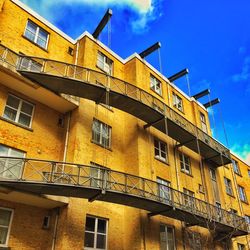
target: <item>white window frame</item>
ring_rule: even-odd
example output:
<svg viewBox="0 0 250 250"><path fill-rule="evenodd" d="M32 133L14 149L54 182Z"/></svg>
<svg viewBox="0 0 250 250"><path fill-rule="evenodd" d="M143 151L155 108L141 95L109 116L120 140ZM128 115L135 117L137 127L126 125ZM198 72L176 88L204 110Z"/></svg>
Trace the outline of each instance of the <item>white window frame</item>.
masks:
<svg viewBox="0 0 250 250"><path fill-rule="evenodd" d="M102 52L98 51L97 56L97 66L105 72L110 75L114 74L113 73L113 66L114 62L108 57L104 54Z"/></svg>
<svg viewBox="0 0 250 250"><path fill-rule="evenodd" d="M173 107L174 107L179 110L179 111L184 112L183 101L181 97L175 93L173 91Z"/></svg>
<svg viewBox="0 0 250 250"><path fill-rule="evenodd" d="M6 235L6 240L5 244L0 244L0 247L8 247L8 243L11 229L13 219L14 211L13 209L2 207L0 207L0 210L4 210L11 211L11 214L9 223L8 227L6 226L0 225L0 228L8 228L7 237Z"/></svg>
<svg viewBox="0 0 250 250"><path fill-rule="evenodd" d="M233 159L232 160L232 164L234 172L235 173L238 175L241 175L241 171L240 170L238 161L237 161Z"/></svg>
<svg viewBox="0 0 250 250"><path fill-rule="evenodd" d="M107 125L107 124L100 121L96 119L93 120L92 129L92 141L97 144L103 146L105 148L111 148L111 138L112 140L111 134L112 130L111 126ZM103 134L104 126L106 126L108 130L108 145L105 145L104 140L105 138ZM95 131L95 124L96 122L100 124L100 131ZM96 138L98 133L100 134L100 136L99 140Z"/></svg>
<svg viewBox="0 0 250 250"><path fill-rule="evenodd" d="M50 34L45 30L38 25L32 21L28 19L26 25L24 32L24 34L23 34L25 38L26 38L30 41L35 43L35 44L41 48L45 49L46 50L47 50L49 39ZM39 37L39 34L40 30L45 31L43 32L47 33L46 43L45 47L41 46L37 41ZM31 32L28 28L28 24L31 23L36 26L36 30L34 35L34 37L35 35L34 40L30 39L26 34L26 30L29 30L27 31Z"/></svg>
<svg viewBox="0 0 250 250"><path fill-rule="evenodd" d="M200 112L200 116L201 126L202 131L206 133L208 132L207 126L206 117L204 113Z"/></svg>
<svg viewBox="0 0 250 250"><path fill-rule="evenodd" d="M25 152L17 149L12 148L2 144L0 144L0 146L2 146L6 148L7 148L8 152L7 150L7 155L5 155L3 156L10 157L12 156L11 152L14 150L15 151L20 151L18 152L23 153L23 157L19 157L21 158L25 158L26 154ZM2 161L4 162L0 162L0 164L4 164L6 168L7 165L7 169L9 168L8 164L11 159L7 158L6 159ZM14 178L10 176L6 176L6 172L4 172L0 177L5 178L12 179L16 179L17 176L13 176L16 178ZM20 168L20 173L21 175L21 173L23 166L23 164ZM19 176L18 178L20 178L20 175ZM10 172L11 174L11 169ZM0 157L1 159L1 155Z"/></svg>
<svg viewBox="0 0 250 250"><path fill-rule="evenodd" d="M166 143L156 138L154 138L154 152L155 158L161 161L168 163L168 148ZM165 147L163 151L161 146ZM163 156L165 153L166 157ZM157 153L156 151L158 151L158 155Z"/></svg>
<svg viewBox="0 0 250 250"><path fill-rule="evenodd" d="M229 195L233 196L233 194L232 181L229 179L225 177L224 178L224 182L226 190L226 193Z"/></svg>
<svg viewBox="0 0 250 250"><path fill-rule="evenodd" d="M175 234L175 228L172 226L165 224L161 223L160 226L163 226L165 229L165 236L166 242L165 240L166 247L165 249L161 249L161 245L162 241L160 236L160 249L163 250L171 250L169 244L168 245L169 240L168 238L168 234L167 232L169 228L172 230L173 239L170 239L174 242L173 243L174 250L176 250ZM160 232L161 234L161 231Z"/></svg>
<svg viewBox="0 0 250 250"><path fill-rule="evenodd" d="M162 96L162 85L161 81L156 78L156 77L151 74L150 75L150 89L153 90L153 91L161 96Z"/></svg>
<svg viewBox="0 0 250 250"><path fill-rule="evenodd" d="M85 227L85 232L83 233L94 233L94 245L93 249L92 247L85 247L84 245L84 250L107 250L108 248L107 246L108 242L108 219L97 217L89 215L86 216L86 220L87 222L87 218L91 218L95 219L95 226L94 231L87 231ZM106 236L105 245L106 247L104 248L98 248L96 247L97 241L97 237L98 233L100 235L104 235ZM98 220L102 220L106 221L106 232L104 233L97 232L98 224ZM86 226L86 223L85 224ZM84 244L85 246L85 243Z"/></svg>
<svg viewBox="0 0 250 250"><path fill-rule="evenodd" d="M7 96L5 107L3 113L3 117L8 120L16 123L24 127L32 128L31 127L33 121L35 105L27 101L12 94L8 94L8 97ZM16 111L17 112L16 115L15 120L10 119L7 117L5 117L5 110L7 106L9 108ZM19 122L19 118L21 113L25 114L25 115L30 117L30 122L29 126L27 126ZM11 96L14 98L19 100L18 108L17 109L11 106L7 105L8 98ZM32 113L31 115L26 113L22 111L21 110L23 103L25 103L31 106L32 106Z"/></svg>
<svg viewBox="0 0 250 250"><path fill-rule="evenodd" d="M191 158L187 155L182 152L179 152L179 156L180 164L181 171L189 175L193 174L192 173L191 168ZM188 162L186 160L187 158Z"/></svg>
<svg viewBox="0 0 250 250"><path fill-rule="evenodd" d="M171 184L172 183L168 181L161 178L157 177L157 180L156 180L158 184L158 194L161 200L162 201L168 204L171 203L172 199Z"/></svg>
<svg viewBox="0 0 250 250"><path fill-rule="evenodd" d="M246 195L245 188L239 185L238 186L239 196L241 201L247 203L248 203L247 196Z"/></svg>

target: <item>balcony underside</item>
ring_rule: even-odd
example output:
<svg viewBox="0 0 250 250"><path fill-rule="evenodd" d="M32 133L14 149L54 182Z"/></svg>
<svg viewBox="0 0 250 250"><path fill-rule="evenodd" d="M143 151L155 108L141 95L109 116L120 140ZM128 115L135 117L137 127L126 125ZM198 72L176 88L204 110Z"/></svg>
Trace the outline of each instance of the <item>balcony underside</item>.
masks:
<svg viewBox="0 0 250 250"><path fill-rule="evenodd" d="M178 118L169 118L167 112L165 117L162 113L138 100L121 93L119 90L115 91L111 89L109 91L104 87L100 85L87 82L64 77L60 77L52 75L25 71L20 71L22 75L35 82L56 93L63 93L76 96L94 101L98 103L104 103L130 114L142 120L147 124L154 127L164 133L166 133L181 144L200 154L206 160L210 162L215 166L220 166L225 165L231 162L230 156L222 154L218 148L209 146L209 140L214 140L208 136L203 141L199 139L193 134L189 132ZM106 100L110 100L108 104ZM208 143L205 143L206 139Z"/></svg>
<svg viewBox="0 0 250 250"><path fill-rule="evenodd" d="M184 221L188 224L195 226L200 226L206 228L215 229L218 234L230 234L235 237L243 235L247 235L247 232L212 220L210 221L206 219L201 215L194 215L192 211L185 210L169 205L163 203L129 194L117 192L112 190L107 190L103 195L100 189L96 188L88 187L84 187L73 185L65 184L67 185L51 183L50 184L33 182L7 181L0 180L1 186L6 187L14 188L20 191L31 192L39 195L44 194L60 196L65 196L83 198L91 200L96 200L114 203L128 206L149 211L151 215L158 215L158 214L182 221Z"/></svg>

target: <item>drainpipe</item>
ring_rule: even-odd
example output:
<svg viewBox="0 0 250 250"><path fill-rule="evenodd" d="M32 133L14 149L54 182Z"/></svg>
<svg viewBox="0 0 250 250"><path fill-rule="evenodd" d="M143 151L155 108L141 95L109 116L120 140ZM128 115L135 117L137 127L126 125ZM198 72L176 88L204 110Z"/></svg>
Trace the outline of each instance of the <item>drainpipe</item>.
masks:
<svg viewBox="0 0 250 250"><path fill-rule="evenodd" d="M54 228L53 234L52 245L51 250L55 250L56 243L57 233L58 223L59 213L60 209L58 208L56 208L56 214Z"/></svg>
<svg viewBox="0 0 250 250"><path fill-rule="evenodd" d="M68 147L69 133L70 126L71 116L71 111L70 111L68 116L67 125L65 139L64 151L63 156L63 162L66 162L67 152ZM63 173L64 171L64 167L65 167L63 164Z"/></svg>

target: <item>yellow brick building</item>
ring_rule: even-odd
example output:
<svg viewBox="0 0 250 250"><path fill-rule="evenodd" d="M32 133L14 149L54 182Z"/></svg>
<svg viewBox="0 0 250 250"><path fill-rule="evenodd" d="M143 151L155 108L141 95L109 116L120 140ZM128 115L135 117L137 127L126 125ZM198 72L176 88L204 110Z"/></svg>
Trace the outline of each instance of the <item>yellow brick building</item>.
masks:
<svg viewBox="0 0 250 250"><path fill-rule="evenodd" d="M86 31L76 41L69 37L18 0L0 0L0 228L0 249L93 249L125 250L220 249L250 249L249 225L250 221L250 167L212 137L206 108L194 98L186 95L137 53L124 60Z"/></svg>

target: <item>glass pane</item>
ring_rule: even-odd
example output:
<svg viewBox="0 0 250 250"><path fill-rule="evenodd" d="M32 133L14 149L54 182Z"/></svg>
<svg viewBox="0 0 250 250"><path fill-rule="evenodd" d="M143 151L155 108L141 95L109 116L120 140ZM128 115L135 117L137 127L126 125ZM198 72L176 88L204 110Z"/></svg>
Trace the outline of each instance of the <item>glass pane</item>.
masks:
<svg viewBox="0 0 250 250"><path fill-rule="evenodd" d="M47 32L40 28L38 36L45 41L47 40L48 34Z"/></svg>
<svg viewBox="0 0 250 250"><path fill-rule="evenodd" d="M35 33L32 32L27 29L25 32L24 36L25 34L25 38L26 36L29 40L34 41L35 39Z"/></svg>
<svg viewBox="0 0 250 250"><path fill-rule="evenodd" d="M31 118L31 117L22 113L21 112L19 118L18 123L19 123L25 126L29 127L30 126Z"/></svg>
<svg viewBox="0 0 250 250"><path fill-rule="evenodd" d="M7 235L8 231L8 228L1 228L0 226L0 244L6 244Z"/></svg>
<svg viewBox="0 0 250 250"><path fill-rule="evenodd" d="M3 117L13 121L15 121L17 113L17 111L13 109L6 106L5 108Z"/></svg>
<svg viewBox="0 0 250 250"><path fill-rule="evenodd" d="M0 209L0 226L8 226L10 221L11 215L11 211L2 209Z"/></svg>
<svg viewBox="0 0 250 250"><path fill-rule="evenodd" d="M105 243L106 239L106 236L104 235L99 235L98 233L97 238L97 248L101 249L105 249L106 247L106 243L105 245L106 241Z"/></svg>
<svg viewBox="0 0 250 250"><path fill-rule="evenodd" d="M97 231L100 233L106 233L106 221L104 220L99 219L98 222L98 227Z"/></svg>
<svg viewBox="0 0 250 250"><path fill-rule="evenodd" d="M37 44L43 48L46 48L46 40L44 40L39 37L37 39Z"/></svg>
<svg viewBox="0 0 250 250"><path fill-rule="evenodd" d="M90 231L94 232L95 230L95 218L87 217L86 220L86 225L85 229L86 231Z"/></svg>
<svg viewBox="0 0 250 250"><path fill-rule="evenodd" d="M7 156L8 154L8 148L4 146L0 145L0 156Z"/></svg>
<svg viewBox="0 0 250 250"><path fill-rule="evenodd" d="M85 232L85 237L84 246L87 247L94 247L94 233Z"/></svg>
<svg viewBox="0 0 250 250"><path fill-rule="evenodd" d="M29 21L28 20L27 28L28 30L34 33L36 33L37 25Z"/></svg>
<svg viewBox="0 0 250 250"><path fill-rule="evenodd" d="M22 102L22 104L21 111L27 114L32 115L33 107L32 105L25 102Z"/></svg>
<svg viewBox="0 0 250 250"><path fill-rule="evenodd" d="M9 97L8 95L7 105L16 109L18 108L20 100L19 99L15 97L10 95Z"/></svg>

